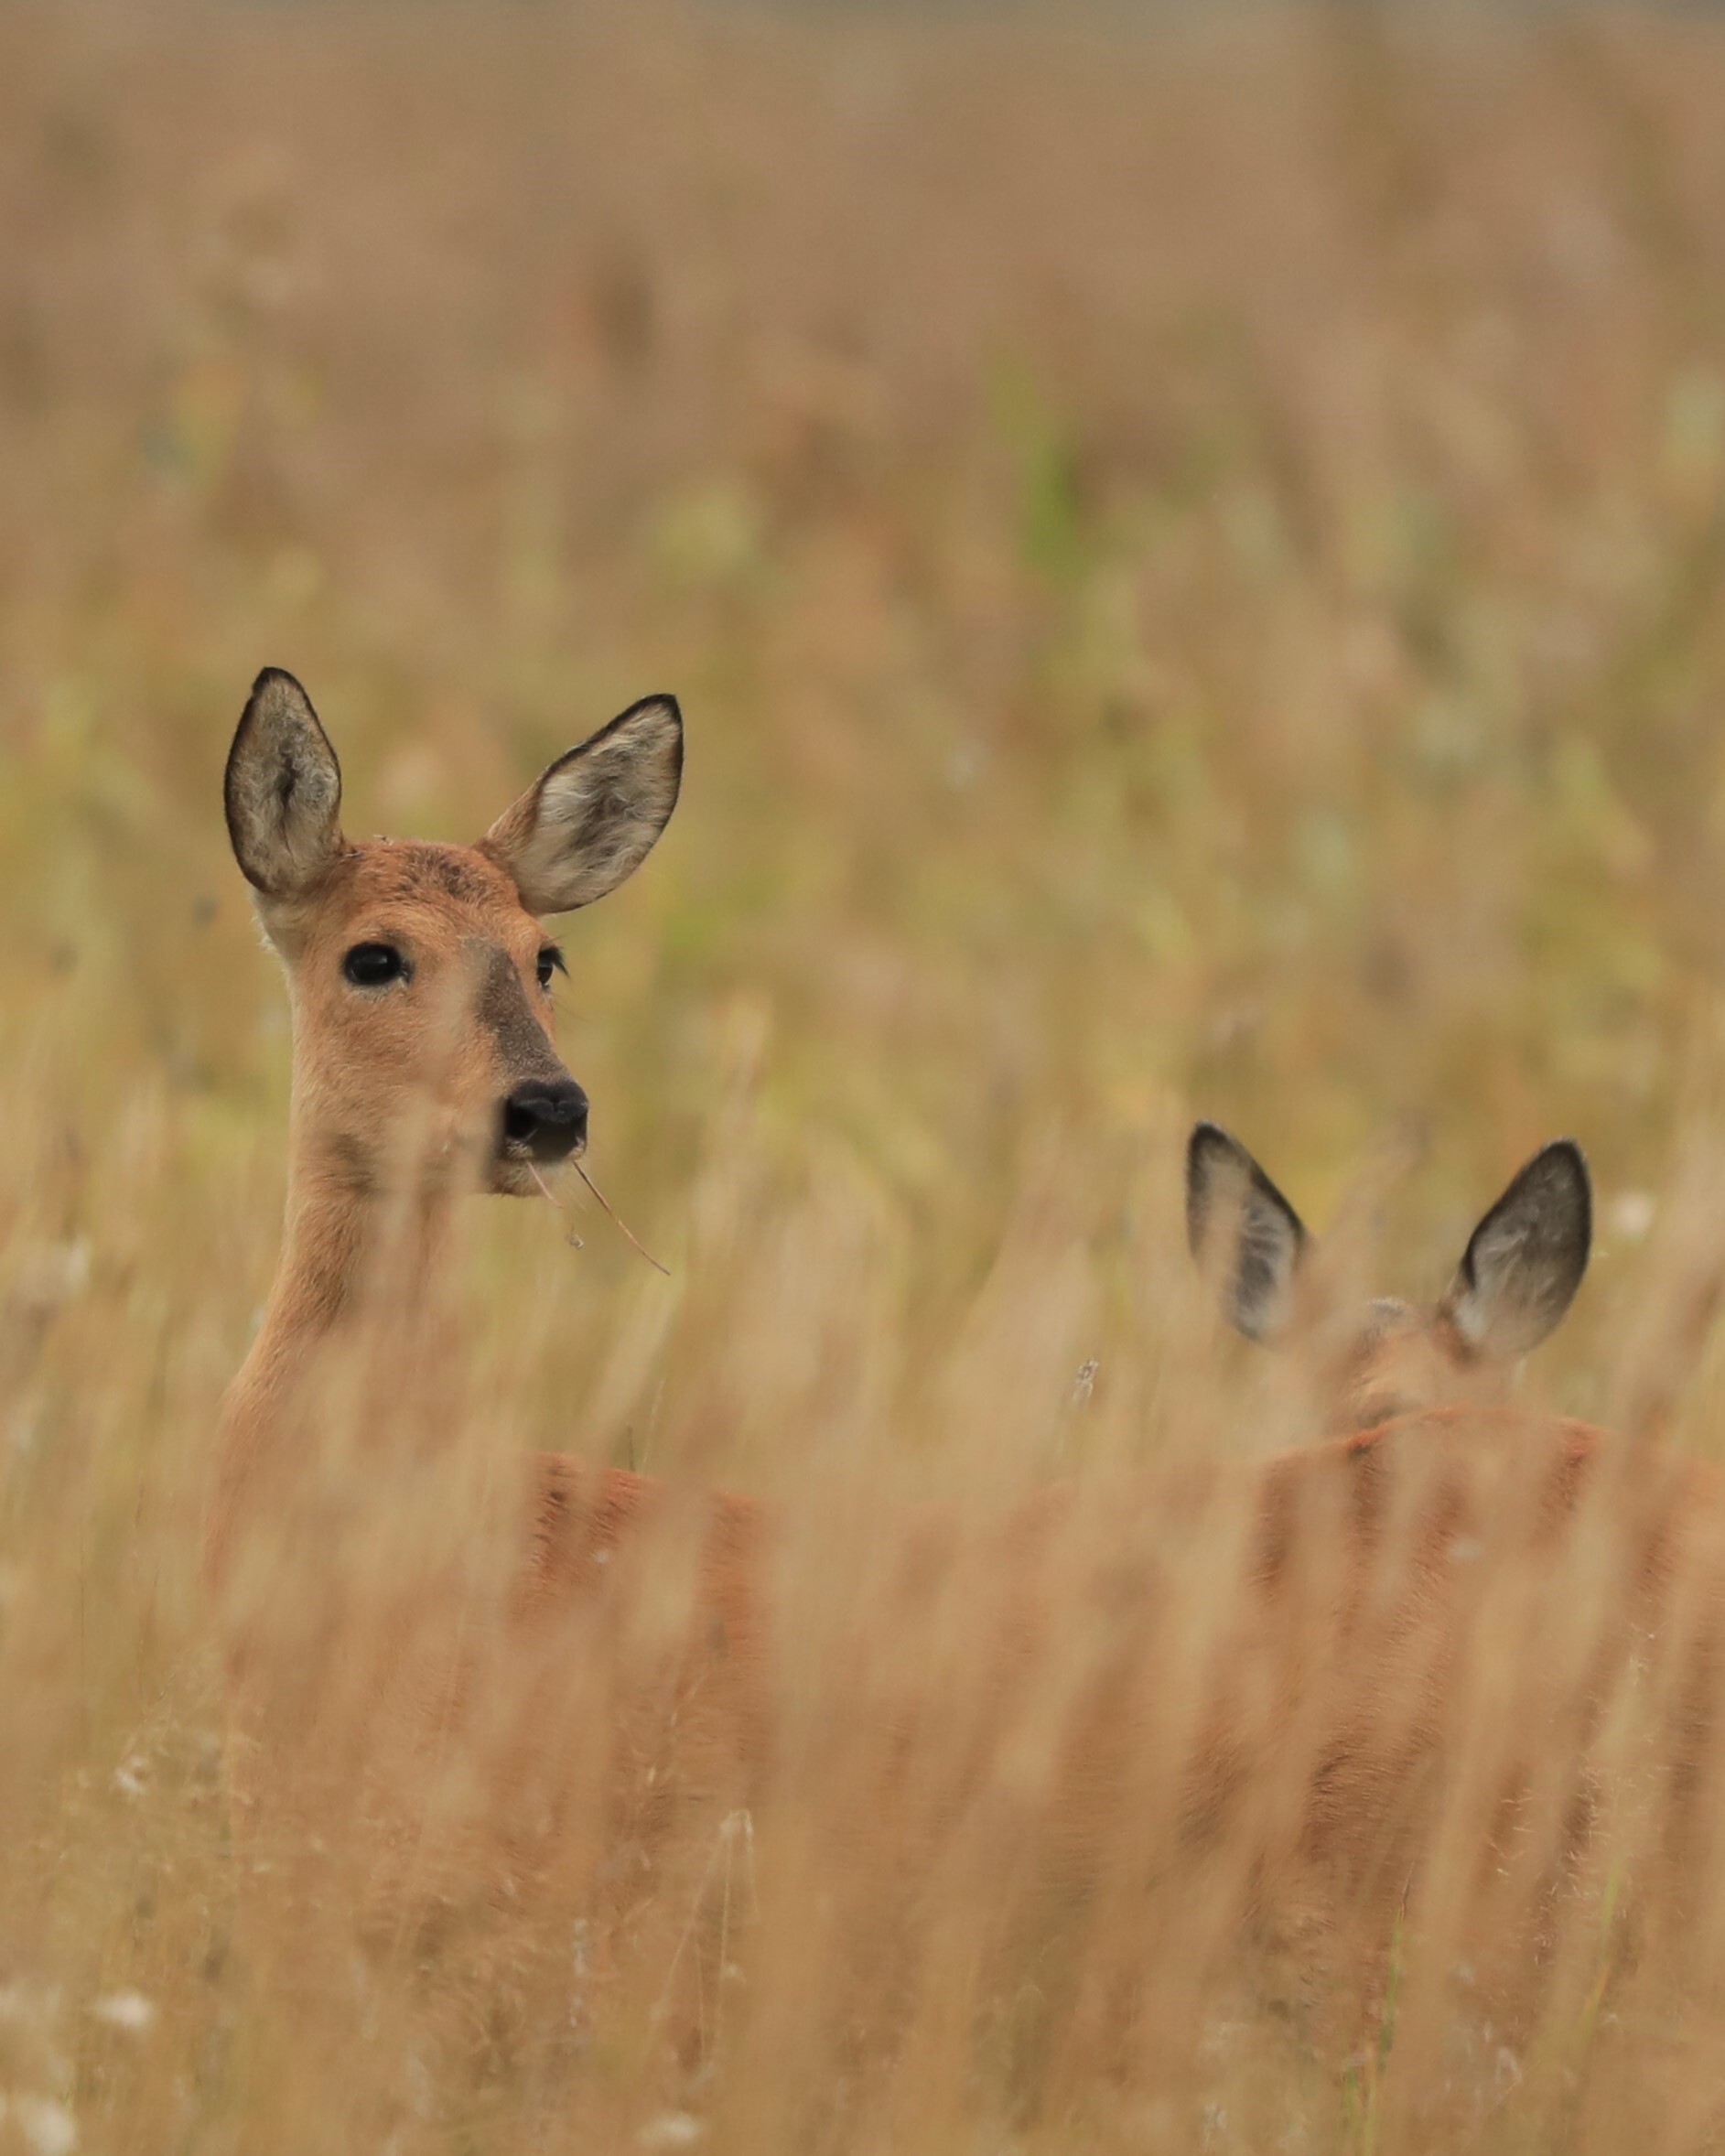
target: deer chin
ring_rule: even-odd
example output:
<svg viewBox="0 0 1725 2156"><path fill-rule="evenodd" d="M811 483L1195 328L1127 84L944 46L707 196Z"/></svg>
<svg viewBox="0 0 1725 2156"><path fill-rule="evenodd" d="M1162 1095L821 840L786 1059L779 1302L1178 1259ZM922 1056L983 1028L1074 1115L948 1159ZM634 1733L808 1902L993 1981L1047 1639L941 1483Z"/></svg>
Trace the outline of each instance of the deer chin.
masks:
<svg viewBox="0 0 1725 2156"><path fill-rule="evenodd" d="M545 1193L542 1178L547 1171L536 1164L526 1148L505 1144L492 1154L485 1187L489 1194L524 1198L540 1197Z"/></svg>

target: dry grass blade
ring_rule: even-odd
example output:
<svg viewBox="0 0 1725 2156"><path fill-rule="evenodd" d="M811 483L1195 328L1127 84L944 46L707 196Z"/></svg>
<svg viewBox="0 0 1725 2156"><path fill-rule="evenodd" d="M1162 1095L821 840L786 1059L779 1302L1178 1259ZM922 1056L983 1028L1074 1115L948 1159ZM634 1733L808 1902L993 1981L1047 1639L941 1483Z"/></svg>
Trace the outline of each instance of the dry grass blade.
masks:
<svg viewBox="0 0 1725 2156"><path fill-rule="evenodd" d="M580 1161L576 1159L569 1163L608 1215L638 1254L667 1278L671 1277L669 1269L648 1251L612 1208ZM530 1173L540 1190L554 1205L558 1204L555 1197L537 1166L530 1163ZM582 1246L579 1239L571 1233L572 1246Z"/></svg>
<svg viewBox="0 0 1725 2156"><path fill-rule="evenodd" d="M608 1215L638 1254L664 1277L671 1277L669 1268L655 1257L644 1247L598 1189L583 1162L577 1159L572 1162L575 1170Z"/></svg>

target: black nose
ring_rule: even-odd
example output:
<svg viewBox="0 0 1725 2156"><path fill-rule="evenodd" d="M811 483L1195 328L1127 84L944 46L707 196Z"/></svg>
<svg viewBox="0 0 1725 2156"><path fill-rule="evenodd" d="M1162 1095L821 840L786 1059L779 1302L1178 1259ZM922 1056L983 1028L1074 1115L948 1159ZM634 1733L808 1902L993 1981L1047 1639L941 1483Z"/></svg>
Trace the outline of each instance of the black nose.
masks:
<svg viewBox="0 0 1725 2156"><path fill-rule="evenodd" d="M559 1161L586 1144L588 1105L585 1092L570 1080L527 1082L516 1087L503 1104L503 1138L509 1147L525 1148L534 1161Z"/></svg>

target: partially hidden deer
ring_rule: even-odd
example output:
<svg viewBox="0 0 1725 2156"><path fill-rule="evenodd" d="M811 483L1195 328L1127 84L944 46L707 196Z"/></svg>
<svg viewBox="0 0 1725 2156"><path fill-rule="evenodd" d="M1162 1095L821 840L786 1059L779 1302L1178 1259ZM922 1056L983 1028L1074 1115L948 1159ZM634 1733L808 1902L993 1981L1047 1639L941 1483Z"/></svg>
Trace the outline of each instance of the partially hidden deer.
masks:
<svg viewBox="0 0 1725 2156"><path fill-rule="evenodd" d="M548 1456L524 1462L527 1493L486 1515L501 1541L494 1577L463 1572L469 1513L440 1500L426 1544L395 1548L387 1609L356 1645L340 1564L346 1491L363 1501L374 1370L413 1379L391 1336L434 1299L439 1245L464 1191L519 1194L584 1140L588 1105L554 1047L544 988L560 960L542 921L604 896L640 865L676 803L683 739L675 704L650 697L555 763L470 846L343 836L338 760L302 687L275 670L259 675L230 752L225 801L233 848L289 985L294 1060L286 1239L275 1288L225 1408L208 1538L208 1570L228 1645L237 1817L264 1849L353 1843L351 1892L396 1928L503 1907L623 1912L632 1896L687 1929L660 1854L693 1826L685 1885L699 1900L699 1840L755 1806L811 1812L832 1758L831 1862L889 1964L921 1880L969 1843L1019 1916L1003 1929L1046 1961L1050 1906L1070 1928L1144 1901L1143 1954L1167 1935L1169 1903L1230 1850L1228 1926L1293 1946L1312 1984L1367 1983L1418 1904L1462 1792L1480 1817L1482 1890L1526 1915L1555 1891L1524 1859L1530 1806L1581 1861L1597 1734L1657 1641L1667 1640L1661 1823L1649 1846L1667 1881L1706 1849L1725 1630L1725 1500L1710 1470L1569 1425L1453 1404L1245 1467L1202 1461L1105 1491L1047 1489L994 1525L946 1510L904 1520L829 1655L787 1676L779 1590L796 1522L746 1501ZM1530 1303L1500 1294L1502 1202L1469 1245L1477 1305L1450 1303L1450 1324L1512 1310L1517 1344L1579 1276L1574 1213ZM1292 1211L1227 1148L1257 1240L1233 1269L1238 1313L1259 1322L1302 1242ZM1471 1687L1501 1653L1506 1609L1529 1644L1510 1746L1484 1770L1468 1749ZM329 1415L361 1424L333 1489L305 1504ZM418 1420L387 1460L392 1508L415 1490ZM685 1560L674 1578L630 1556L656 1538ZM782 1731L795 1725L799 1779L786 1784ZM937 1664L922 1649L937 1631L963 1646ZM1579 1154L1547 1164L1574 1192Z"/></svg>
<svg viewBox="0 0 1725 2156"><path fill-rule="evenodd" d="M302 685L272 668L257 676L226 761L226 823L262 928L286 975L293 1024L286 1223L278 1270L252 1346L226 1397L206 1532L206 1567L227 1644L232 1717L230 1771L238 1822L259 1842L328 1838L332 1808L363 1853L357 1892L384 1910L409 1887L426 1903L458 1903L482 1870L485 1893L513 1893L557 1846L566 1794L552 1784L571 1753L612 1787L600 1809L626 1838L674 1796L644 1734L637 1762L602 1694L605 1626L630 1622L605 1568L611 1550L675 1507L672 1494L639 1477L550 1458L530 1462L524 1501L505 1474L499 1575L477 1582L461 1572L462 1542L479 1536L478 1489L450 1481L440 1444L459 1410L439 1389L447 1360L442 1260L465 1194L537 1195L543 1176L586 1146L589 1104L554 1044L549 989L566 962L544 921L602 899L640 866L676 805L683 761L682 717L673 697L646 697L555 761L469 846L344 835L339 760ZM698 1501L688 1520L706 1604L689 1631L704 1676L696 1709L678 1717L684 1632L662 1623L631 1666L652 1670L647 1725L676 1720L684 1772L736 1802L759 1717L750 1690L758 1622L749 1573L735 1559L756 1537L754 1507L725 1495ZM442 1758L452 1791L438 1792L426 1763ZM571 1609L588 1653L557 1622Z"/></svg>
<svg viewBox="0 0 1725 2156"><path fill-rule="evenodd" d="M1311 1364L1321 1409L1331 1430L1355 1430L1437 1407L1505 1406L1518 1365L1561 1323L1586 1273L1591 1240L1591 1189L1582 1149L1569 1137L1550 1141L1526 1161L1473 1228L1445 1293L1432 1303L1376 1297L1360 1310L1328 1311L1304 1294L1314 1242L1298 1213L1245 1146L1207 1119L1193 1126L1186 1153L1185 1196L1189 1244L1200 1265L1213 1280L1225 1318L1250 1341L1301 1353Z"/></svg>
<svg viewBox="0 0 1725 2156"><path fill-rule="evenodd" d="M550 990L566 960L543 921L603 898L639 867L675 808L683 766L683 724L674 698L646 697L555 762L470 846L343 835L340 766L307 694L289 674L269 668L258 675L232 744L223 784L228 831L264 933L285 971L294 1029L288 1185L283 1255L260 1326L227 1400L207 1551L220 1577L286 1444L296 1396L328 1342L355 1322L393 1205L407 1209L415 1257L428 1262L451 1200L469 1190L533 1196L536 1171L582 1151L588 1134L588 1100L565 1067L550 1032Z"/></svg>

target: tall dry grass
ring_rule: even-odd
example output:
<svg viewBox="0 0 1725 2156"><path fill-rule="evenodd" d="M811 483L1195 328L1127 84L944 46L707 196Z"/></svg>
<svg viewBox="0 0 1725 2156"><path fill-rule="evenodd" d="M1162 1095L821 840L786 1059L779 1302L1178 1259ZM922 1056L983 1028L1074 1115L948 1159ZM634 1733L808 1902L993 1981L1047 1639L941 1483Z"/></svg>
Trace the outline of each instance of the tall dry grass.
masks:
<svg viewBox="0 0 1725 2156"><path fill-rule="evenodd" d="M986 1806L895 1865L857 1834L857 1796L907 1725L910 1787L940 1788L987 1675L991 1603L955 1593L912 1623L891 1593L879 1503L938 1498L982 1527L1052 1475L1240 1457L1312 1434L1299 1383L1217 1339L1189 1275L1177 1213L1177 1141L1195 1108L1241 1129L1320 1225L1367 1169L1382 1199L1361 1212L1363 1283L1434 1290L1506 1172L1542 1137L1569 1128L1601 1185L1601 1249L1576 1319L1529 1374L1534 1402L1657 1427L1716 1455L1725 554L1725 33L1692 17L1451 22L1346 10L928 23L793 13L11 9L0 19L0 2142L38 2150L1705 2148L1725 2136L1713 1950L1719 1865L1688 1881L1704 1938L1684 1982L1618 1946L1634 1883L1633 1776L1602 1846L1528 1950L1536 2002L1507 2023L1466 1997L1490 1768L1527 1712L1528 1676L1585 1644L1590 1579L1492 1635L1435 1868L1343 2033L1298 1954L1288 1978L1235 1958L1230 1849L1148 1913L1122 1888L1080 1923L1021 1893L1008 1822ZM287 1071L279 985L260 954L221 831L216 775L245 684L261 662L290 664L310 685L348 771L352 825L467 837L554 750L661 686L682 696L691 734L687 788L661 850L637 881L569 935L564 1046L595 1105L593 1164L668 1284L588 1213L579 1246L538 1206L476 1208L449 1396L464 1459L501 1462L530 1445L760 1493L787 1520L785 1724L769 1783L601 1950L580 1907L532 1911L521 1935L380 1946L344 1901L308 1973L230 1833L198 1529L221 1385L241 1356L272 1269ZM1136 1522L1158 1561L1191 1575L1136 1838L1119 1854L1161 1879L1176 1849L1181 1702L1226 1600L1203 1539ZM1564 1831L1559 1772L1504 1892L1539 1907ZM1591 1766L1638 1758L1646 1700L1622 1701Z"/></svg>

